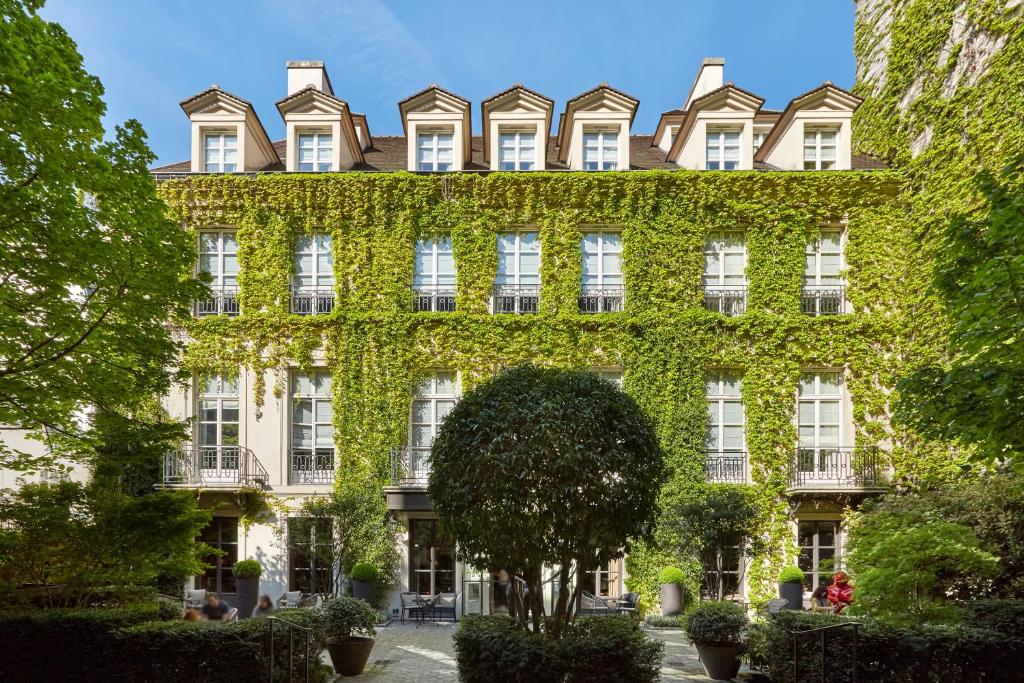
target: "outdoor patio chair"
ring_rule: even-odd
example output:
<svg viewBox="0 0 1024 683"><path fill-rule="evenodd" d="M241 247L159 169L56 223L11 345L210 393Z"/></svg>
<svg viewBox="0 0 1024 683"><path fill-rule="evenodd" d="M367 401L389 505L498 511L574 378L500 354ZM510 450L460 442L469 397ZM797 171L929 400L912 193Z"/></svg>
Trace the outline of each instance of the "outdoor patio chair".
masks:
<svg viewBox="0 0 1024 683"><path fill-rule="evenodd" d="M437 619L446 619L450 618L453 622L457 622L456 607L458 597L456 593L440 593L433 601L432 618Z"/></svg>
<svg viewBox="0 0 1024 683"><path fill-rule="evenodd" d="M420 602L420 595L416 592L403 592L400 596L402 613L401 620L404 624L406 620L406 613L418 620L422 620L423 612Z"/></svg>
<svg viewBox="0 0 1024 683"><path fill-rule="evenodd" d="M206 598L206 589L198 589L196 590L187 590L185 596L185 605L186 609L198 609L202 607Z"/></svg>
<svg viewBox="0 0 1024 683"><path fill-rule="evenodd" d="M618 611L621 613L636 614L637 612L639 600L639 593L635 592L629 592L623 596L622 600L618 606Z"/></svg>
<svg viewBox="0 0 1024 683"><path fill-rule="evenodd" d="M597 597L591 593L583 591L580 598L581 602L580 609L580 614L584 616L601 616L609 614L610 610L606 602Z"/></svg>
<svg viewBox="0 0 1024 683"><path fill-rule="evenodd" d="M278 601L278 606L285 608L298 608L302 600L302 591L290 591L283 594Z"/></svg>

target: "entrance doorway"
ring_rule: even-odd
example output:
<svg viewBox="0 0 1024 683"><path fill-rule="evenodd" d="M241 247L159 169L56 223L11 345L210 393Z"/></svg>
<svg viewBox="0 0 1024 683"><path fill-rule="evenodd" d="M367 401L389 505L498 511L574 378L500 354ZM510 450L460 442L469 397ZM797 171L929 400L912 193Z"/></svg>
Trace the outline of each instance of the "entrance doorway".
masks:
<svg viewBox="0 0 1024 683"><path fill-rule="evenodd" d="M440 593L455 593L455 548L452 540L440 534L436 520L428 519L412 519L409 526L410 590L425 596L435 596Z"/></svg>

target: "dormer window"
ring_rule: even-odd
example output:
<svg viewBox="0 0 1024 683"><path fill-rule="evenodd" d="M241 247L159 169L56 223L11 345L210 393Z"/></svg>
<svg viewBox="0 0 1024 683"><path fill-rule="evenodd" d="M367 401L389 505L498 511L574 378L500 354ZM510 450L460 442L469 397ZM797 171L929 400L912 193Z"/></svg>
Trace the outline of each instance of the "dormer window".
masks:
<svg viewBox="0 0 1024 683"><path fill-rule="evenodd" d="M706 138L706 169L711 170L736 170L739 164L740 131L736 130L708 131Z"/></svg>
<svg viewBox="0 0 1024 683"><path fill-rule="evenodd" d="M503 130L499 137L499 169L505 171L519 171L534 170L535 164L535 136L534 132Z"/></svg>
<svg viewBox="0 0 1024 683"><path fill-rule="evenodd" d="M318 132L309 132L298 134L298 149L297 170L308 172L326 172L332 170L333 137L330 133Z"/></svg>
<svg viewBox="0 0 1024 683"><path fill-rule="evenodd" d="M755 131L753 135L752 149L755 154L759 150L764 140L767 135L767 131Z"/></svg>
<svg viewBox="0 0 1024 683"><path fill-rule="evenodd" d="M835 168L836 162L837 134L835 130L805 130L804 139L804 170L831 170Z"/></svg>
<svg viewBox="0 0 1024 683"><path fill-rule="evenodd" d="M233 133L221 133L205 133L204 138L204 171L216 173L225 172L234 172L237 167L237 135Z"/></svg>
<svg viewBox="0 0 1024 683"><path fill-rule="evenodd" d="M583 170L614 170L618 169L619 149L618 143L619 133L614 130L590 130L583 133Z"/></svg>
<svg viewBox="0 0 1024 683"><path fill-rule="evenodd" d="M453 135L449 132L422 132L418 133L417 150L417 171L448 171L452 169L453 149Z"/></svg>

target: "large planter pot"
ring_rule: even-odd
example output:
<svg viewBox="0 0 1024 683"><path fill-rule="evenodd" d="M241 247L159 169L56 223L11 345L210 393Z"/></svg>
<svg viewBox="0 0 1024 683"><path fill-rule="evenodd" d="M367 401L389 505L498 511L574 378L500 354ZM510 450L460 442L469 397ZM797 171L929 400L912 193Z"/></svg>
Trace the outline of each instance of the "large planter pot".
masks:
<svg viewBox="0 0 1024 683"><path fill-rule="evenodd" d="M326 639L327 648L335 672L343 676L356 676L362 673L370 655L374 642L372 638L353 636L347 638L340 638L332 637Z"/></svg>
<svg viewBox="0 0 1024 683"><path fill-rule="evenodd" d="M802 610L803 606L803 586L802 582L779 582L779 598L786 600L787 603L784 609L795 610Z"/></svg>
<svg viewBox="0 0 1024 683"><path fill-rule="evenodd" d="M696 647L700 659L704 667L708 677L717 680L732 680L738 673L741 663L739 657L742 651L742 644L705 644L697 643Z"/></svg>
<svg viewBox="0 0 1024 683"><path fill-rule="evenodd" d="M662 614L665 616L674 616L683 613L683 594L681 585L673 583L669 584L661 584L661 602Z"/></svg>
<svg viewBox="0 0 1024 683"><path fill-rule="evenodd" d="M246 619L250 617L258 601L259 585L259 578L235 578L236 587L236 597L239 619Z"/></svg>
<svg viewBox="0 0 1024 683"><path fill-rule="evenodd" d="M353 597L363 600L374 606L377 595L377 584L374 582L369 582L353 580L351 583Z"/></svg>

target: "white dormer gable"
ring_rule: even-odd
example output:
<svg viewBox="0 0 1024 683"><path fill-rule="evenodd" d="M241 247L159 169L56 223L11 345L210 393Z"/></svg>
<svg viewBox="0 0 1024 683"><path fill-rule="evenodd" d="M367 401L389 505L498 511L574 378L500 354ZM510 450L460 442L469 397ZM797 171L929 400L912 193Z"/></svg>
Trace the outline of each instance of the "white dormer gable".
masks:
<svg viewBox="0 0 1024 683"><path fill-rule="evenodd" d="M748 170L753 168L753 120L765 100L730 83L727 83L690 101L688 109L667 155L668 159L684 168L693 169L709 169L709 136L728 136L728 142L723 141L717 148L714 159L726 154L735 161L735 170Z"/></svg>
<svg viewBox="0 0 1024 683"><path fill-rule="evenodd" d="M853 114L862 101L858 97L827 82L821 86L795 98L790 102L763 142L755 158L759 162L764 162L782 170L822 169L847 170L851 169L851 123Z"/></svg>
<svg viewBox="0 0 1024 683"><path fill-rule="evenodd" d="M463 170L471 160L471 114L469 101L436 85L432 85L400 102L399 107L408 143L408 170ZM423 159L430 159L435 165L429 169L423 166Z"/></svg>
<svg viewBox="0 0 1024 683"><path fill-rule="evenodd" d="M631 125L639 104L638 100L605 84L601 85L568 101L565 110L560 119L557 139L558 161L568 164L570 170L624 170L630 168L629 149L629 135Z"/></svg>
<svg viewBox="0 0 1024 683"><path fill-rule="evenodd" d="M286 125L286 171L346 170L363 161L363 147L360 142L347 103L331 94L321 91L311 84L278 102L277 107ZM300 150L300 137L314 147ZM330 157L330 168L323 168L323 159ZM311 168L302 167L302 162L310 163L320 161Z"/></svg>
<svg viewBox="0 0 1024 683"><path fill-rule="evenodd" d="M213 85L205 91L183 101L179 104L191 121L191 172L236 172L255 171L280 162L279 157L274 148L251 104Z"/></svg>
<svg viewBox="0 0 1024 683"><path fill-rule="evenodd" d="M484 161L493 171L502 169L503 150L501 140L504 133L508 142L503 156L513 160L505 164L513 166L512 170L544 170L547 144L550 132L554 101L517 83L507 90L483 101L481 105Z"/></svg>

